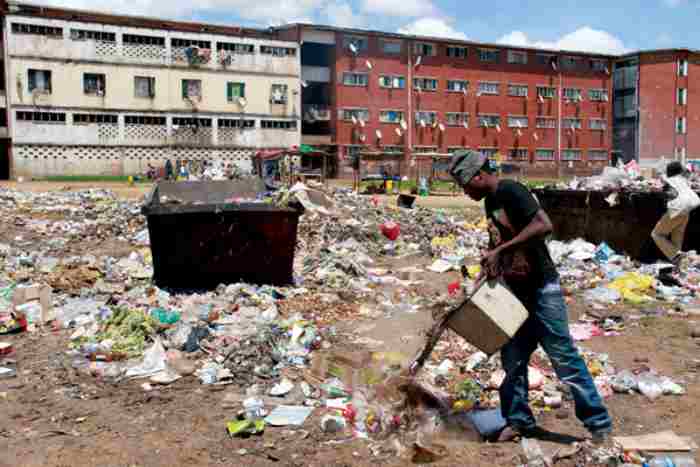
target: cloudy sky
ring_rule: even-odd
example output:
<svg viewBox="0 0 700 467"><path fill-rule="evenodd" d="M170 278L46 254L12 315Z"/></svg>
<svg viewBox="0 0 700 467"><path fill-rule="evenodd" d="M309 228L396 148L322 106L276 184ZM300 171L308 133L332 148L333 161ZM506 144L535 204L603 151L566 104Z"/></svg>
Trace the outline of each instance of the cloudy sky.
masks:
<svg viewBox="0 0 700 467"><path fill-rule="evenodd" d="M134 14L249 26L264 26L293 22L311 22L346 27L352 27L492 42L617 53L629 50L674 47L700 48L700 0L485 0L198 0L103 0L97 3L91 0L43 0L38 3L85 9L100 9L113 13Z"/></svg>

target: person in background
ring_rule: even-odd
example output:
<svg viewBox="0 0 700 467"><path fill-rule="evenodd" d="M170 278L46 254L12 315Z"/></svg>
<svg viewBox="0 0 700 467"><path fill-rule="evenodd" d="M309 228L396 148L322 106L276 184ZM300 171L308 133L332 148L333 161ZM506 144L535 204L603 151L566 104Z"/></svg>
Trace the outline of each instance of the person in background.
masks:
<svg viewBox="0 0 700 467"><path fill-rule="evenodd" d="M166 180L170 181L174 179L173 174L173 167L172 162L168 159L167 158L165 165L165 170Z"/></svg>
<svg viewBox="0 0 700 467"><path fill-rule="evenodd" d="M668 201L667 206L667 211L657 223L652 232L652 237L657 246L670 262L677 266L683 257L682 248L690 213L700 205L700 198L691 188L685 175L684 168L680 162L675 161L668 164L666 168L666 175L661 177L664 182L664 193Z"/></svg>
<svg viewBox="0 0 700 467"><path fill-rule="evenodd" d="M181 163L179 174L179 179L183 181L189 180L188 179L189 175L188 173L187 166L186 162L182 164Z"/></svg>
<svg viewBox="0 0 700 467"><path fill-rule="evenodd" d="M514 336L501 350L502 365L506 375L499 389L502 414L508 424L499 437L500 442L510 440L517 436L530 437L546 437L548 433L538 427L528 403L528 366L532 354L540 344L548 356L559 379L569 387L575 403L576 415L590 432L595 443L603 443L612 432L612 420L598 392L584 360L579 353L569 332L568 311L560 285L558 273L544 239L553 229L550 219L526 187L512 180L500 180L487 157L482 153L471 151L458 151L453 157L449 174L470 198L476 201L484 201L490 239L489 249L482 258L482 269L486 278L495 279L500 277L529 311L527 320Z"/></svg>
<svg viewBox="0 0 700 467"><path fill-rule="evenodd" d="M350 154L350 162L353 172L353 191L359 192L360 188L360 177L359 173L360 167L360 155L354 152Z"/></svg>

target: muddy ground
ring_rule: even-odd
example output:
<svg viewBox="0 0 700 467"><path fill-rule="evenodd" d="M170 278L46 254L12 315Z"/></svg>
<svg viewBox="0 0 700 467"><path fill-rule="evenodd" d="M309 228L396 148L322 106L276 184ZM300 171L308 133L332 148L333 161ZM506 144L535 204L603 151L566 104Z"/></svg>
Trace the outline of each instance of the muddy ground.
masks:
<svg viewBox="0 0 700 467"><path fill-rule="evenodd" d="M319 414L314 414L301 429L267 428L262 436L235 440L227 435L224 424L236 414L234 409L224 408L222 402L233 393L243 393L246 388L203 386L195 376L188 376L168 386L145 392L139 380L112 384L75 372L65 354L69 332L46 331L1 337L15 346L19 372L16 378L0 380L0 466L207 466L211 465L288 466L325 466L404 465L411 463L389 452L374 457L370 452L372 444L359 440L345 440L319 430ZM687 386L688 395L662 397L652 403L640 395L614 395L606 402L614 418L616 434L632 435L671 430L700 444L700 384L698 380L700 340L689 337L691 327L700 324L700 315L690 317L664 316L629 322L621 337L594 337L581 345L593 351L608 353L618 368L633 368L645 364ZM354 313L337 323L339 333L334 346L347 346L350 338L366 337L380 343L378 350L404 351L408 356L422 343L421 332L432 320L426 311L415 314L396 314L390 319L370 319ZM514 458L523 451L517 443L486 444L476 441L471 433L454 430L440 440L449 449L449 456L432 465L447 466L516 466ZM537 419L548 431L584 438L586 433L576 419L572 404L544 414ZM444 275L427 274L422 294L441 290L457 276L449 273ZM128 255L130 249L122 244L109 245L83 245L84 250L97 249L103 254L111 250L114 256ZM23 232L20 226L2 224L0 228L0 242L8 242ZM575 297L570 304L572 320L586 308ZM141 196L145 187L118 191L123 196ZM545 451L551 453L560 446L544 442ZM575 465L573 460L564 460L556 465L565 467Z"/></svg>

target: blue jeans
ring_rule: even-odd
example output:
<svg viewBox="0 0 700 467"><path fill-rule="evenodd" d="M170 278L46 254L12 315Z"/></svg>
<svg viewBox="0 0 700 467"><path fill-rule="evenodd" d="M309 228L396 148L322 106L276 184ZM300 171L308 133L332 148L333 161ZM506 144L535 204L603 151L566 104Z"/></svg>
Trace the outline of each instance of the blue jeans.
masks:
<svg viewBox="0 0 700 467"><path fill-rule="evenodd" d="M605 407L584 361L578 352L569 333L568 320L568 312L558 280L549 283L537 291L531 299L523 303L529 309L529 317L510 342L501 349L502 364L507 376L499 389L502 415L514 429L525 429L534 428L536 424L533 414L528 404L528 366L531 355L540 343L550 359L558 378L570 387L575 403L576 415L589 431L610 430L612 426L612 421Z"/></svg>

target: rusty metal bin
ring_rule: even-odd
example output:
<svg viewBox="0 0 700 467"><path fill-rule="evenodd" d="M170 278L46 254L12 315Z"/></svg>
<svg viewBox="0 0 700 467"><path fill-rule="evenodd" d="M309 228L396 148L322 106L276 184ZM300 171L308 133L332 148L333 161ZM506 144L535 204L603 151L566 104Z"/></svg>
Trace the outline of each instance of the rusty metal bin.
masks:
<svg viewBox="0 0 700 467"><path fill-rule="evenodd" d="M260 179L251 179L240 181L190 182L162 182L153 188L142 208L142 212L147 218L154 268L154 281L159 287L178 288L213 288L223 283L245 282L259 284L285 285L293 282L293 264L298 222L301 210L277 207L270 204L248 201L233 202L232 198L254 199L265 189Z"/></svg>
<svg viewBox="0 0 700 467"><path fill-rule="evenodd" d="M581 237L592 243L598 244L604 241L617 251L627 253L632 258L644 261L652 261L662 257L651 238L653 228L666 211L666 203L661 193L635 192L618 192L618 204L611 206L606 200L611 191L582 191L539 189L534 191L541 205L551 219L554 227L554 237L559 240L572 240ZM700 214L697 209L691 215L685 239L684 250L700 250Z"/></svg>

